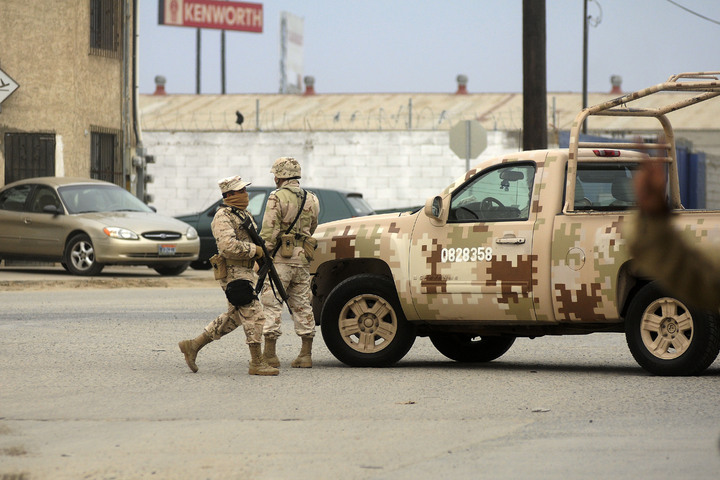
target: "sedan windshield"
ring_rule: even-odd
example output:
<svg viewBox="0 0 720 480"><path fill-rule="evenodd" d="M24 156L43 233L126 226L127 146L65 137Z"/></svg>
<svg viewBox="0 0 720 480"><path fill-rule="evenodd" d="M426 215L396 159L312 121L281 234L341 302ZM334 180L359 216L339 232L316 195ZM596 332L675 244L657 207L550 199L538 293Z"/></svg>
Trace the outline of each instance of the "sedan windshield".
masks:
<svg viewBox="0 0 720 480"><path fill-rule="evenodd" d="M87 184L71 185L59 187L58 191L70 214L94 212L134 211L137 212L154 212L148 206L127 191L119 187L111 185Z"/></svg>

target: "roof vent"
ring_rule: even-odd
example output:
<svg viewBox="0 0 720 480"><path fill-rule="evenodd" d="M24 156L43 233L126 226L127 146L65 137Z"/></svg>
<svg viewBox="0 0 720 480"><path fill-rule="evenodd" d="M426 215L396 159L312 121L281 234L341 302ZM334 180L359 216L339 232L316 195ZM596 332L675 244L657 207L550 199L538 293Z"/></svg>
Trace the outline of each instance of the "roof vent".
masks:
<svg viewBox="0 0 720 480"><path fill-rule="evenodd" d="M466 94L468 93L467 89L467 85L468 79L467 75L459 74L456 78L458 84L458 88L457 89L456 94Z"/></svg>
<svg viewBox="0 0 720 480"><path fill-rule="evenodd" d="M304 94L304 95L308 96L311 95L315 95L315 91L314 86L315 80L313 76L306 76L303 78L306 88Z"/></svg>
<svg viewBox="0 0 720 480"><path fill-rule="evenodd" d="M610 83L611 81L612 88L610 92L612 94L621 94L623 93L621 87L622 81L622 77L618 75L612 75L610 78Z"/></svg>
<svg viewBox="0 0 720 480"><path fill-rule="evenodd" d="M155 77L156 91L152 94L155 95L166 95L165 87L166 79L164 76L159 75Z"/></svg>

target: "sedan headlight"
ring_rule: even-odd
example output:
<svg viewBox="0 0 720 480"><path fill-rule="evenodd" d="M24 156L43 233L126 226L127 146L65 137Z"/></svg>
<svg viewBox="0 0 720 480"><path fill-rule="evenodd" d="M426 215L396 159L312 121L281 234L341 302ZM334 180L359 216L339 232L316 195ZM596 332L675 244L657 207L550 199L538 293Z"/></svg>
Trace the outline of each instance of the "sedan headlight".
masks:
<svg viewBox="0 0 720 480"><path fill-rule="evenodd" d="M196 229L191 226L187 229L186 236L186 238L189 240L193 240L198 238L198 234L196 230Z"/></svg>
<svg viewBox="0 0 720 480"><path fill-rule="evenodd" d="M124 228L116 227L104 227L103 232L109 237L118 239L137 240L140 238L135 232Z"/></svg>

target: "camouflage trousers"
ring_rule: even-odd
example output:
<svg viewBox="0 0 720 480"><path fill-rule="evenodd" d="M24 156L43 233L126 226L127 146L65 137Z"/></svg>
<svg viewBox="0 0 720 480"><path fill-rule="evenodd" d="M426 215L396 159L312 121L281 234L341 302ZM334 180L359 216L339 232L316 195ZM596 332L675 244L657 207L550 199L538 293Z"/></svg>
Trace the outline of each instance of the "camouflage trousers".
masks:
<svg viewBox="0 0 720 480"><path fill-rule="evenodd" d="M265 316L262 305L258 300L253 300L250 304L237 308L228 302L228 308L227 312L220 315L205 327L205 331L213 340L217 340L235 330L238 326L242 325L245 332L247 344L254 344L261 343Z"/></svg>
<svg viewBox="0 0 720 480"><path fill-rule="evenodd" d="M309 266L276 263L275 266L283 285L289 296L288 301L292 314L296 334L300 336L314 337L315 332L315 321L310 302L311 296ZM265 312L266 319L263 331L264 335L276 338L282 335L281 324L282 303L276 297L267 279L262 290L261 298Z"/></svg>

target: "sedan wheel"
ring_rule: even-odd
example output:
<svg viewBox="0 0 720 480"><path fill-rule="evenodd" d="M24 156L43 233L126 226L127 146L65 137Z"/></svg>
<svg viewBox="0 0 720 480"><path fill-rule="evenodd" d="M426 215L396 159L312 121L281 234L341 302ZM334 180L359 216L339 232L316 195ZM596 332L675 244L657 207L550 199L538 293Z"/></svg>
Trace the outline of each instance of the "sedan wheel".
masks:
<svg viewBox="0 0 720 480"><path fill-rule="evenodd" d="M71 238L66 247L64 265L71 274L77 275L90 276L99 274L105 266L95 261L95 254L93 245L91 240L86 234L78 234Z"/></svg>
<svg viewBox="0 0 720 480"><path fill-rule="evenodd" d="M175 276L179 275L185 271L191 265L187 262L186 264L171 266L165 266L153 267L155 271L161 275L166 276Z"/></svg>

